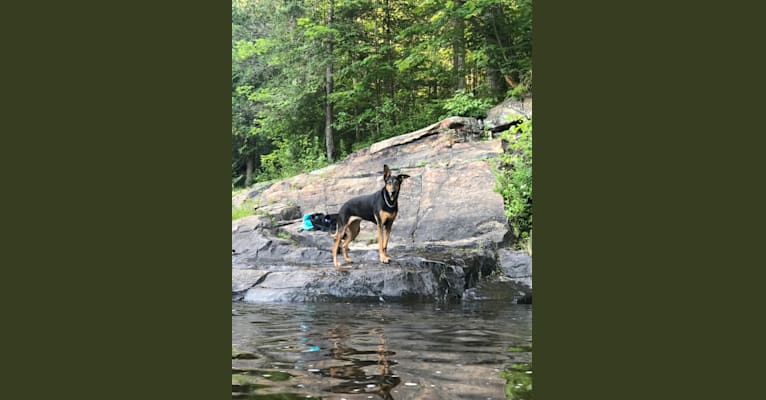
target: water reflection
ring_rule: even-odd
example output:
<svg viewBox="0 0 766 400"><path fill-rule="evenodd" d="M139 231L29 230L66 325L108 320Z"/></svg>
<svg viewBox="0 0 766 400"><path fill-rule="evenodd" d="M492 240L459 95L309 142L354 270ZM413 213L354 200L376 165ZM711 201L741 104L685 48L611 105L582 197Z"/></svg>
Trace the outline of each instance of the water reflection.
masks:
<svg viewBox="0 0 766 400"><path fill-rule="evenodd" d="M232 392L235 397L255 399L284 398L362 399L369 398L402 400L419 399L504 398L505 380L500 372L512 362L531 362L531 353L508 353L508 346L531 343L531 307L509 304L452 306L384 304L258 304L232 303Z"/></svg>
<svg viewBox="0 0 766 400"><path fill-rule="evenodd" d="M350 394L365 393L377 395L379 398L387 400L392 399L391 392L402 380L392 372L391 367L397 363L388 359L397 353L387 350L387 340L382 326L368 331L369 335L378 336L379 343L375 350L358 350L348 345L349 338L351 330L347 327L342 325L335 325L328 333L333 346L329 354L334 360L342 361L341 365L321 369L320 373L325 376L344 380L344 382L323 389L329 392ZM363 368L375 365L377 374L367 374ZM376 359L369 359L373 354Z"/></svg>

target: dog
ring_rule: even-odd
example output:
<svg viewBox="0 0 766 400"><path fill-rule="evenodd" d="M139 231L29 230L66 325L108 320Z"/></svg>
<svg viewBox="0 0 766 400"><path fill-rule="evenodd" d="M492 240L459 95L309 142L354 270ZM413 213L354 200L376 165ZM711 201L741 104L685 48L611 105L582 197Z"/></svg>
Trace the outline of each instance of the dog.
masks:
<svg viewBox="0 0 766 400"><path fill-rule="evenodd" d="M353 198L344 203L338 213L334 244L332 251L335 268L340 268L337 256L338 248L341 247L343 256L347 263L353 263L348 256L348 245L358 236L361 221L366 220L376 224L379 254L380 262L389 264L390 258L387 253L387 247L393 223L398 213L398 197L403 180L409 178L409 175L399 175L393 176L388 166L384 164L383 173L385 185L381 190L374 193Z"/></svg>

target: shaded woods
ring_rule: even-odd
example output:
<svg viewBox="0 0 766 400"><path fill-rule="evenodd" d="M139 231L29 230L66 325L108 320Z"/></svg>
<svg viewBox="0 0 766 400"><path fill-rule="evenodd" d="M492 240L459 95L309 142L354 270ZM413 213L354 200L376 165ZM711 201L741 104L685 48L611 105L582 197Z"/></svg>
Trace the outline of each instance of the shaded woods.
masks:
<svg viewBox="0 0 766 400"><path fill-rule="evenodd" d="M505 98L529 96L532 86L531 41L532 1L526 0L232 0L232 187L285 177L324 166L377 141L424 127L446 116L457 115L481 117L488 108Z"/></svg>

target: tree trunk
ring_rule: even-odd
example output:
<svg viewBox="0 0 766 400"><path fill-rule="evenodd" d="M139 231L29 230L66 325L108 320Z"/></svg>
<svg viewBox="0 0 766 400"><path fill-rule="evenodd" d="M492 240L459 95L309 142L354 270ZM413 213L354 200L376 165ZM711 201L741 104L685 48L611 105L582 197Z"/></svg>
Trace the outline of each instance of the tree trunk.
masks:
<svg viewBox="0 0 766 400"><path fill-rule="evenodd" d="M360 140L360 136L359 121L358 117L359 115L359 108L358 103L355 102L354 107L353 118L354 116L354 139L352 143L352 145ZM355 89L357 86L357 80L356 78L352 78L352 85Z"/></svg>
<svg viewBox="0 0 766 400"><path fill-rule="evenodd" d="M457 81L456 84L456 90L466 89L465 64L465 41L464 36L465 26L464 19L459 16L454 17L455 27L453 47L453 70ZM455 0L455 7L458 9L464 5L464 0Z"/></svg>
<svg viewBox="0 0 766 400"><path fill-rule="evenodd" d="M325 124L325 133L327 156L328 161L333 162L334 160L334 145L332 124L333 120L333 105L330 97L333 91L333 40L331 36L328 39L326 47L329 59L326 67L325 82L326 91ZM334 9L333 6L333 0L329 0L329 5L327 21L328 29L332 25Z"/></svg>
<svg viewBox="0 0 766 400"><path fill-rule="evenodd" d="M503 97L505 92L505 87L503 86L503 82L498 69L493 65L487 65L487 80L491 96L496 98Z"/></svg>
<svg viewBox="0 0 766 400"><path fill-rule="evenodd" d="M387 63L390 69L387 73L387 80L386 84L390 98L393 102L395 95L394 79L393 50L391 27L392 23L390 5L390 0L385 0L385 30L386 52L386 57Z"/></svg>
<svg viewBox="0 0 766 400"><path fill-rule="evenodd" d="M246 169L245 182L245 186L248 187L252 184L253 179L254 163L254 159L255 155L251 154L246 157Z"/></svg>
<svg viewBox="0 0 766 400"><path fill-rule="evenodd" d="M379 29L380 31L378 13L379 12L375 11L375 16L373 34L373 43L375 54L377 55L381 54L380 44ZM373 83L375 91L375 108L379 110L382 103L381 96L381 81L376 72L374 83ZM375 120L375 134L376 138L380 138L380 122L378 117L376 115ZM373 2L377 11L377 2Z"/></svg>
<svg viewBox="0 0 766 400"><path fill-rule="evenodd" d="M492 52L488 61L487 72L487 79L491 95L497 98L503 98L508 88L505 83L502 73L501 64L510 64L509 54L510 46L504 46L498 27L498 21L503 19L502 9L500 7L492 7L488 12L485 18L491 22L492 30L492 34L487 34L487 42L494 48L499 50Z"/></svg>

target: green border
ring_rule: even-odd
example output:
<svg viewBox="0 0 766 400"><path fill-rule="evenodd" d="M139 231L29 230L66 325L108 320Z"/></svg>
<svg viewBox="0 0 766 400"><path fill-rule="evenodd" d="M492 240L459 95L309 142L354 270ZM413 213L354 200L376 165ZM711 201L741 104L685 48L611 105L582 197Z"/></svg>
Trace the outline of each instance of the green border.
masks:
<svg viewBox="0 0 766 400"><path fill-rule="evenodd" d="M10 307L4 318L5 343L4 362L12 372L2 390L5 398L73 397L78 398L142 399L155 398L210 399L230 396L230 261L226 256L229 251L230 123L230 9L225 2L175 2L118 3L107 7L104 3L54 5L35 3L1 13L16 26L3 24L4 52L3 93L14 100L3 111L3 170L11 179L4 179L3 229L6 233L3 267L4 304Z"/></svg>
<svg viewBox="0 0 766 400"><path fill-rule="evenodd" d="M757 371L762 370L753 355L756 334L750 326L738 330L736 315L749 322L763 311L750 308L764 280L750 277L759 267L763 220L751 215L763 207L763 195L756 196L754 186L763 187L763 146L750 142L762 136L761 105L763 63L755 58L763 34L756 10L743 10L740 3L711 8L699 3L536 2L534 6L535 133L534 152L535 219L534 262L534 397L540 399L569 398L610 399L748 398L747 392L759 393Z"/></svg>
<svg viewBox="0 0 766 400"><path fill-rule="evenodd" d="M534 390L536 398L652 399L657 398L747 398L757 391L759 365L748 366L762 334L747 321L758 322L762 280L750 276L760 265L761 220L750 213L762 208L762 145L750 142L761 132L759 80L764 67L758 61L760 13L732 4L706 10L701 4L582 2L536 2L534 6L535 119ZM230 119L229 78L230 13L225 3L156 2L105 8L103 4L54 6L35 3L5 12L4 97L14 99L3 114L3 227L10 237L3 249L6 348L3 359L12 370L3 389L12 399L73 394L80 398L217 398L229 392L229 275L226 225Z"/></svg>

